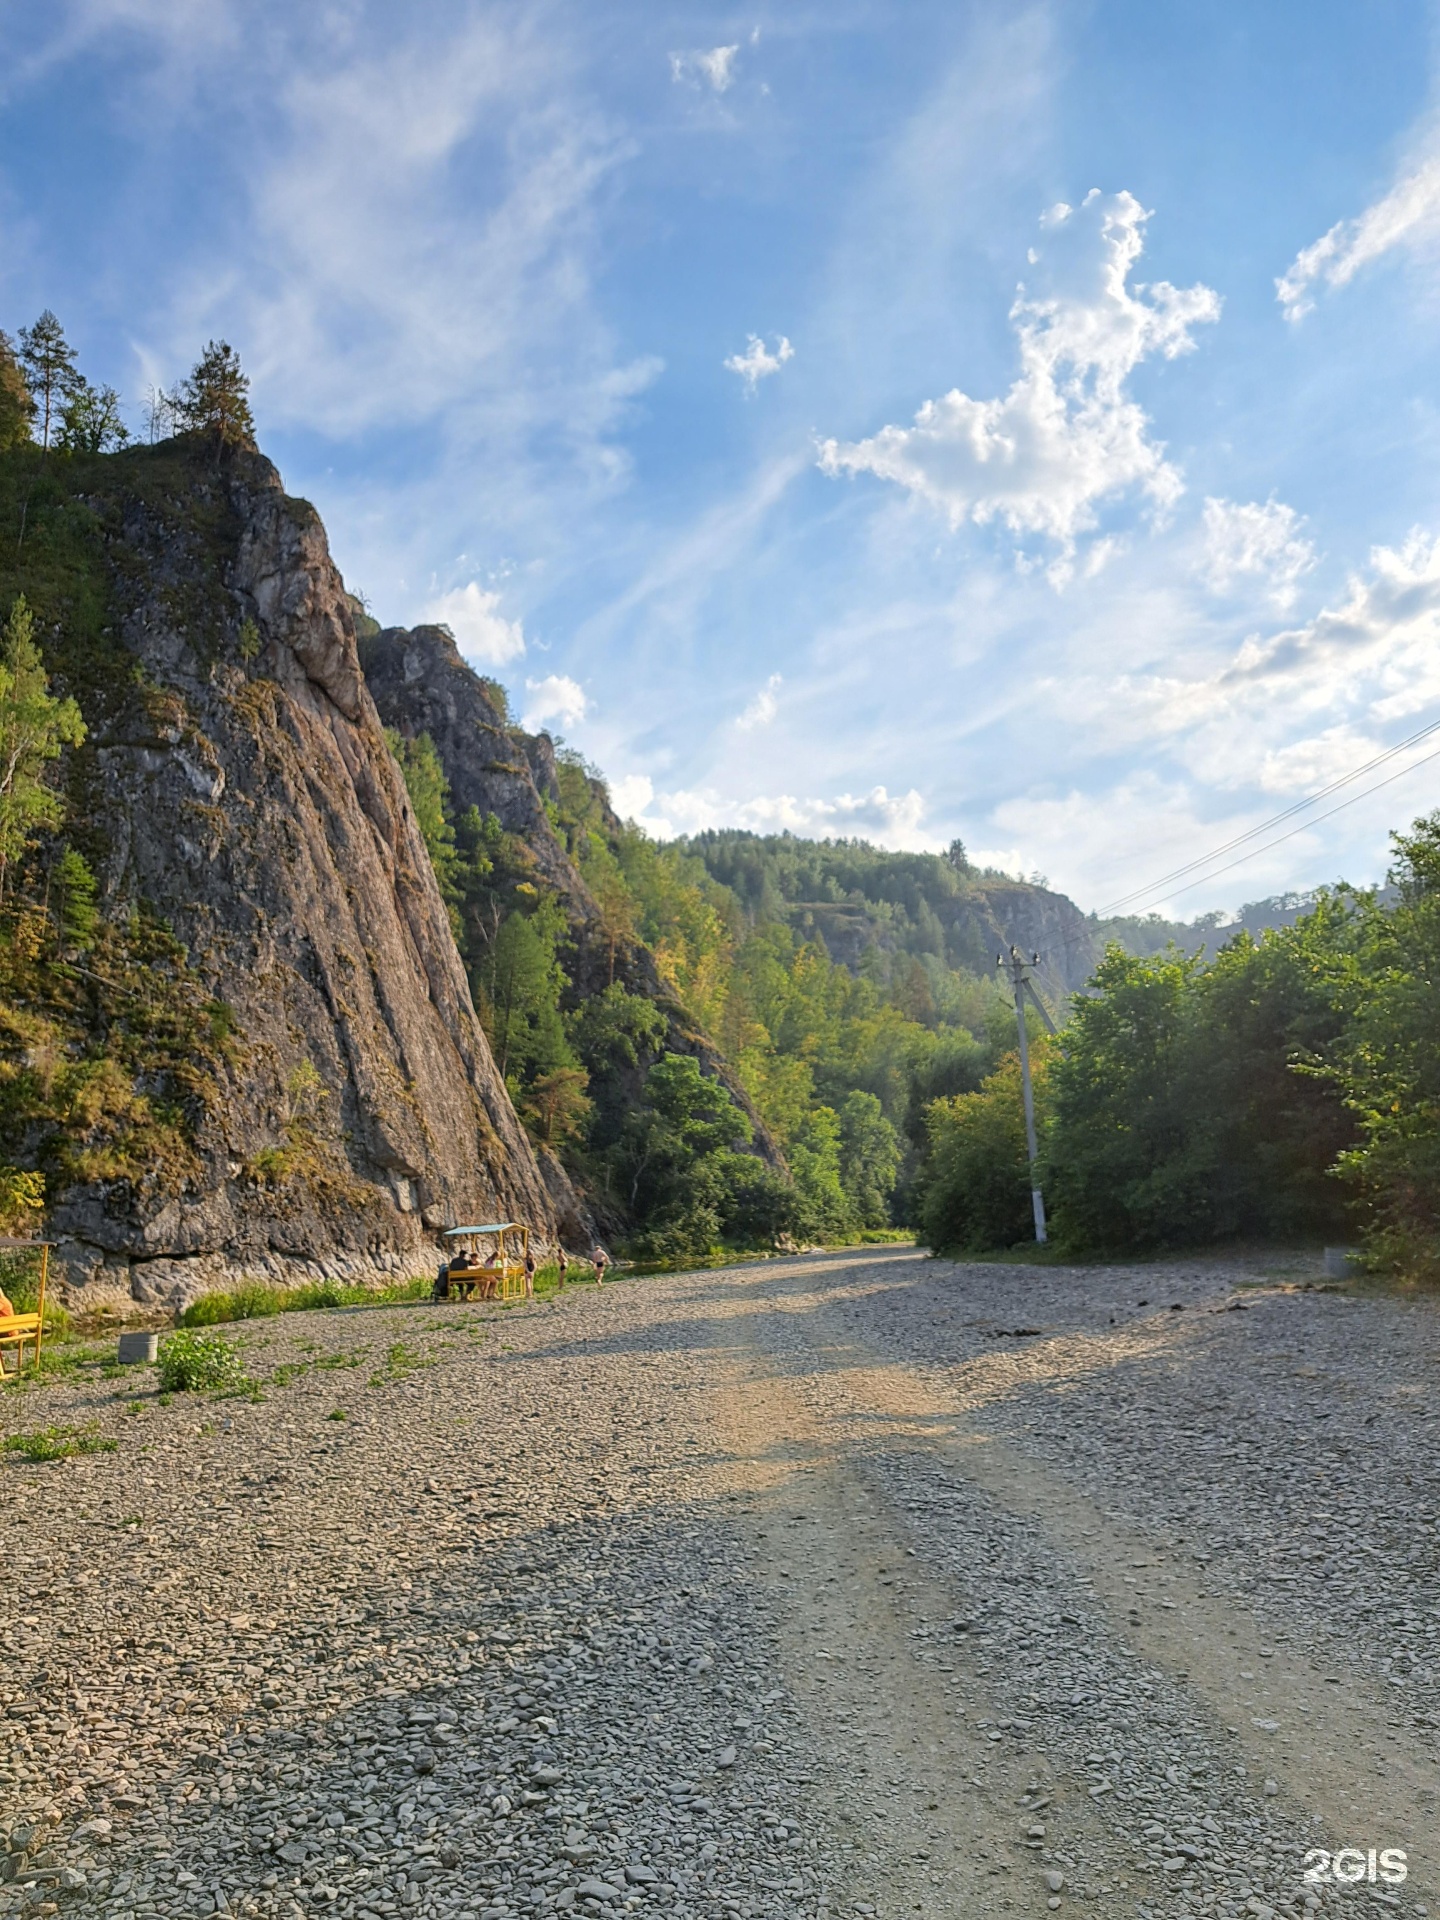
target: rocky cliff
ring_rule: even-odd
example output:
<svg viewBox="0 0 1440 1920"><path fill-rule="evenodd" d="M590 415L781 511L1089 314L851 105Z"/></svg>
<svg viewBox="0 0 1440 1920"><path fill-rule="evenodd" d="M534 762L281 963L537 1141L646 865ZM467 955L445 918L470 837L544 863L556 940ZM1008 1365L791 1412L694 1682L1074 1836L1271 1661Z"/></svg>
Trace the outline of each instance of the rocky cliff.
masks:
<svg viewBox="0 0 1440 1920"><path fill-rule="evenodd" d="M142 907L169 927L188 990L207 996L222 1038L188 1079L178 1067L163 1087L139 1074L125 1096L147 1113L174 1109L185 1146L168 1164L140 1167L110 1155L89 1179L70 1142L64 1189L51 1178L51 1225L70 1298L177 1302L249 1274L287 1281L424 1272L436 1229L478 1218L522 1217L545 1237L584 1225L559 1166L539 1167L489 1055L429 860L358 660L350 604L313 508L289 497L265 459L180 441L49 471L28 511L29 550L0 572L0 593L28 592L56 681L80 699L90 734L70 771L71 792L109 921ZM94 960L98 1000L70 1051L102 1047L122 989ZM10 1084L26 1069L10 1049ZM43 1127L30 1144L44 1165Z"/></svg>
<svg viewBox="0 0 1440 1920"><path fill-rule="evenodd" d="M755 1150L773 1166L784 1165L777 1148L728 1061L662 983L653 953L642 941L626 935L612 941L599 907L551 820L561 801L553 743L546 734L530 735L511 725L486 682L465 662L448 630L434 626L384 629L362 640L360 660L383 723L410 740L427 734L435 747L458 812L473 806L521 840L535 866L535 878L561 902L571 937L565 964L575 1002L601 992L612 979L652 1003L665 1018L664 1050L695 1057L706 1076L720 1082L752 1122ZM614 834L620 825L604 803Z"/></svg>
<svg viewBox="0 0 1440 1920"><path fill-rule="evenodd" d="M1102 946L1090 921L1069 897L1036 885L1015 881L978 879L967 902L975 924L976 936L986 938L988 963L996 956L987 950L992 943L996 953L1013 944L1028 956L1039 953L1038 984L1050 1005L1059 1012L1070 995L1082 989L1102 957Z"/></svg>

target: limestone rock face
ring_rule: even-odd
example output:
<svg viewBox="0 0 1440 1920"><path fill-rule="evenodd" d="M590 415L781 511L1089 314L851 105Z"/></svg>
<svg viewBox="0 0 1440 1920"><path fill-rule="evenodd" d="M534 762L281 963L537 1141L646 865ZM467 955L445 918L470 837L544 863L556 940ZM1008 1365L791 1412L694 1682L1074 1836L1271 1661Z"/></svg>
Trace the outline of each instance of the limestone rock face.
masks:
<svg viewBox="0 0 1440 1920"><path fill-rule="evenodd" d="M1080 909L1065 895L1022 881L977 881L973 897L983 929L997 941L996 952L1012 944L1028 955L1037 951L1041 956L1040 984L1049 999L1058 1004L1083 987L1102 957L1094 930Z"/></svg>
<svg viewBox="0 0 1440 1920"><path fill-rule="evenodd" d="M444 627L425 626L385 629L360 643L366 680L385 725L409 739L428 733L445 773L458 812L473 805L526 842L541 881L563 902L573 944L573 960L567 960L577 997L601 992L611 978L654 1003L666 1020L665 1049L697 1058L703 1074L722 1083L753 1124L755 1151L771 1165L782 1169L783 1158L731 1067L663 985L652 952L641 942L624 938L611 947L598 906L553 825L545 803L560 801L553 743L547 734L529 735L511 725Z"/></svg>
<svg viewBox="0 0 1440 1920"><path fill-rule="evenodd" d="M249 1274L287 1280L424 1273L433 1263L436 1230L481 1219L520 1218L549 1240L560 1212L584 1229L561 1169L540 1170L487 1049L437 885L358 659L351 608L314 509L285 496L277 472L258 455L194 462L193 500L163 513L144 494L119 499L121 536L110 541L120 634L147 694L87 715L98 780L107 908L140 899L168 922L209 991L228 1008L234 1031L221 1085L194 1129L199 1168L179 1191L142 1180L72 1186L52 1207L51 1225L72 1299L131 1298L170 1304Z"/></svg>

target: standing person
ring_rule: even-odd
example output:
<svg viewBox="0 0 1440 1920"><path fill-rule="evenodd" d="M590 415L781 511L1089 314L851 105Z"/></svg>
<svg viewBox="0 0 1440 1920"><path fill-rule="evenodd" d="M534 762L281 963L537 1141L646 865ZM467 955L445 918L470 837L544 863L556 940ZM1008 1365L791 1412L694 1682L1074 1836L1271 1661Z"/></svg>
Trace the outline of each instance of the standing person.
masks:
<svg viewBox="0 0 1440 1920"><path fill-rule="evenodd" d="M597 1244L592 1253L592 1260L597 1285L603 1284L604 1276L609 1263L609 1257L602 1245Z"/></svg>
<svg viewBox="0 0 1440 1920"><path fill-rule="evenodd" d="M527 1298L534 1298L534 1280L537 1267L536 1257L527 1240L523 1261L525 1276L525 1289Z"/></svg>
<svg viewBox="0 0 1440 1920"><path fill-rule="evenodd" d="M568 1258L563 1243L557 1243L556 1267L561 1288L566 1284L568 1272Z"/></svg>

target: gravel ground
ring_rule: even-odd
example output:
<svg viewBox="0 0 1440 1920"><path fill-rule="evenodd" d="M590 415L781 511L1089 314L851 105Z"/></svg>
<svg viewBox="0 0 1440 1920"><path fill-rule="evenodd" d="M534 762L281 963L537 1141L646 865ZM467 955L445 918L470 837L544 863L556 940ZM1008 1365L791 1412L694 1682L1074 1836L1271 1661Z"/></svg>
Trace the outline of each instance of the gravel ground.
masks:
<svg viewBox="0 0 1440 1920"><path fill-rule="evenodd" d="M152 1370L99 1371L0 1396L0 1433L72 1426L116 1446L56 1463L0 1462L8 1523L0 1539L0 1912L517 1919L556 1913L715 1916L1106 1914L1254 1916L1356 1907L1425 1913L1436 1892L1437 1481L1431 1387L1440 1338L1435 1309L1306 1288L1307 1273L1181 1264L1107 1270L950 1265L887 1250L585 1289L511 1309L417 1306L296 1315L231 1330L261 1397L156 1396ZM1405 1882L1306 1883L1307 1848L1405 1849Z"/></svg>

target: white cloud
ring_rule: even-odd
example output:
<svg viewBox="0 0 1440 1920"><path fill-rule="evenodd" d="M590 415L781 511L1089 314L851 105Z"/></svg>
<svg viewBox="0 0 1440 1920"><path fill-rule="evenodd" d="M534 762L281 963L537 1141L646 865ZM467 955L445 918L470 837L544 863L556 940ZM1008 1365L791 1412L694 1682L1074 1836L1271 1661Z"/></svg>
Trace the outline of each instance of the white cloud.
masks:
<svg viewBox="0 0 1440 1920"><path fill-rule="evenodd" d="M778 713L778 691L783 683L783 676L777 673L771 675L755 697L737 718L734 724L740 730L747 731L770 725Z"/></svg>
<svg viewBox="0 0 1440 1920"><path fill-rule="evenodd" d="M1416 712L1440 698L1440 541L1415 530L1399 548L1377 547L1371 551L1369 577L1351 576L1342 604L1322 610L1311 622L1264 639L1255 636L1246 641L1218 683L1226 689L1285 686L1287 699L1301 688L1310 700L1347 705L1365 704L1379 717L1394 717Z"/></svg>
<svg viewBox="0 0 1440 1920"><path fill-rule="evenodd" d="M782 365L793 357L794 350L788 337L778 336L775 352L771 353L760 336L749 334L746 353L732 355L723 362L724 368L740 375L751 395L755 392L760 380L777 373Z"/></svg>
<svg viewBox="0 0 1440 1920"><path fill-rule="evenodd" d="M735 61L739 51L738 44L670 54L672 81L696 87L707 84L716 94L723 94L735 83Z"/></svg>
<svg viewBox="0 0 1440 1920"><path fill-rule="evenodd" d="M1270 598L1282 609L1294 603L1299 577L1314 565L1314 546L1299 532L1304 522L1292 507L1274 500L1242 504L1210 496L1204 506L1205 552L1203 571L1210 587L1217 593L1227 593L1238 576L1258 576L1268 581Z"/></svg>
<svg viewBox="0 0 1440 1920"><path fill-rule="evenodd" d="M525 653L526 645L521 621L507 619L497 611L500 597L497 592L483 590L473 581L464 587L455 589L429 601L421 617L427 622L448 626L463 655L476 664L497 667Z"/></svg>
<svg viewBox="0 0 1440 1920"><path fill-rule="evenodd" d="M647 811L654 798L653 782L646 775L626 775L610 782L610 795L613 807L623 820L636 820Z"/></svg>
<svg viewBox="0 0 1440 1920"><path fill-rule="evenodd" d="M843 793L829 799L782 794L740 799L727 798L711 788L656 793L650 780L634 776L619 785L640 824L661 839L731 826L761 833L789 832L803 837L828 838L860 837L898 848L937 847L943 843L921 831L927 803L917 789L893 796L882 784L861 795Z"/></svg>
<svg viewBox="0 0 1440 1920"><path fill-rule="evenodd" d="M819 465L829 474L867 472L891 480L942 509L953 525L999 519L1014 532L1046 535L1070 555L1078 535L1095 527L1097 503L1136 487L1164 509L1182 492L1182 478L1149 434L1149 418L1126 391L1126 379L1142 361L1157 353L1169 359L1194 349L1193 328L1219 319L1221 300L1203 284L1182 290L1166 282L1130 287L1129 274L1141 252L1147 213L1128 191L1105 200L1093 189L1078 210L1056 205L1044 218L1046 286L1032 296L1023 285L1010 313L1020 347L1021 373L1003 399L976 400L957 389L921 407L911 428L889 426L860 443L822 442Z"/></svg>
<svg viewBox="0 0 1440 1920"><path fill-rule="evenodd" d="M1350 754L1359 766L1398 722L1440 704L1440 541L1416 531L1399 547L1373 549L1366 573L1352 575L1340 600L1304 623L1268 634L1254 633L1210 672L1190 679L1166 672L1129 674L1085 687L1072 679L1065 695L1073 719L1103 735L1108 751L1155 747L1162 741L1198 782L1212 789L1300 790L1311 773L1331 778Z"/></svg>
<svg viewBox="0 0 1440 1920"><path fill-rule="evenodd" d="M1267 752L1257 770L1256 783L1262 791L1286 796L1315 791L1383 753L1383 743L1343 722L1316 735Z"/></svg>
<svg viewBox="0 0 1440 1920"><path fill-rule="evenodd" d="M1340 221L1315 242L1301 251L1288 271L1276 280L1277 297L1288 320L1295 323L1314 308L1316 286L1343 287L1364 267L1397 247L1415 251L1434 249L1440 242L1440 156L1432 156L1399 180L1388 192L1357 218Z"/></svg>
<svg viewBox="0 0 1440 1920"><path fill-rule="evenodd" d="M585 719L589 700L581 687L572 677L552 674L540 680L526 680L526 686L529 696L522 723L527 729L536 730L554 721L565 727L577 725Z"/></svg>

